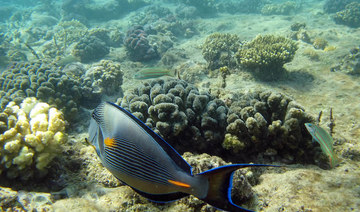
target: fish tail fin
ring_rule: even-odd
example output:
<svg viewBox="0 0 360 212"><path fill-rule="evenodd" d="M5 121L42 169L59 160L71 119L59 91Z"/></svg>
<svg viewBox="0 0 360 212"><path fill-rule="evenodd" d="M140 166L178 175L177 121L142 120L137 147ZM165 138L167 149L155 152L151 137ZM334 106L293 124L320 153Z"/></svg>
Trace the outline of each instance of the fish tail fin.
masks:
<svg viewBox="0 0 360 212"><path fill-rule="evenodd" d="M335 153L334 154L329 156L330 161L330 165L332 169L333 168L337 166L341 161L340 157L339 159L338 157Z"/></svg>
<svg viewBox="0 0 360 212"><path fill-rule="evenodd" d="M236 205L232 202L231 196L232 180L233 173L238 169L247 167L260 166L266 166L279 167L274 165L250 164L233 164L231 165L223 166L206 171L199 174L208 177L209 182L209 186L207 196L204 198L202 200L213 206L223 210L230 211L252 211Z"/></svg>

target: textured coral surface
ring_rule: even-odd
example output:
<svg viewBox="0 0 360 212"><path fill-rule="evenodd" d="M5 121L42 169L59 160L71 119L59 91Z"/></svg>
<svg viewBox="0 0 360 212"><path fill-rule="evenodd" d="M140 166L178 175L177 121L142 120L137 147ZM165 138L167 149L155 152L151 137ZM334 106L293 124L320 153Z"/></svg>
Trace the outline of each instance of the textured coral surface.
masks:
<svg viewBox="0 0 360 212"><path fill-rule="evenodd" d="M15 102L10 102L1 114L1 120L2 128L0 138L1 147L0 152L1 159L0 166L0 172L4 172L8 178L15 178L28 179L32 177L44 176L53 158L61 153L62 146L67 140L67 136L65 132L65 121L62 113L55 108L51 108L47 103L37 101L36 98L26 98L19 107Z"/></svg>

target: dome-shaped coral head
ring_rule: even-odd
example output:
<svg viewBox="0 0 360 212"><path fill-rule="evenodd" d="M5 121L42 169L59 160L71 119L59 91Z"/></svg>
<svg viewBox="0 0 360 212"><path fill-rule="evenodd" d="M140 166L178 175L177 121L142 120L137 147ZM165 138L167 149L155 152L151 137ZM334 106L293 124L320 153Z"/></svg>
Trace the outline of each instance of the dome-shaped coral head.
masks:
<svg viewBox="0 0 360 212"><path fill-rule="evenodd" d="M290 62L295 57L295 53L298 48L297 44L293 41L289 39L282 36L270 35L258 35L255 39L248 43L243 45L239 50L235 56L237 58L237 62L240 67L244 68L254 74L261 79L270 80L279 79L285 71L283 67L284 64Z"/></svg>
<svg viewBox="0 0 360 212"><path fill-rule="evenodd" d="M158 58L159 56L155 46L152 46L149 42L147 38L147 33L145 32L143 27L138 25L131 28L127 31L127 35L124 39L124 44L126 48L128 56L133 60L136 61L146 61Z"/></svg>

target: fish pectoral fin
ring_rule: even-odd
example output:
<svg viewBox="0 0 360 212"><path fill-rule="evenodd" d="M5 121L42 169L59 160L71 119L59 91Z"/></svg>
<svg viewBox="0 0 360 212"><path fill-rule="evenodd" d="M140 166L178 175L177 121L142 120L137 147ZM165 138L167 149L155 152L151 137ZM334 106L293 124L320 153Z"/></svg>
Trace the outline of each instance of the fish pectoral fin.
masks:
<svg viewBox="0 0 360 212"><path fill-rule="evenodd" d="M174 185L185 188L189 188L192 187L188 184L181 182L180 181L168 180L168 182Z"/></svg>
<svg viewBox="0 0 360 212"><path fill-rule="evenodd" d="M164 203L174 201L187 196L190 195L185 193L180 192L164 194L152 194L144 192L141 191L132 187L131 187L134 191L153 202Z"/></svg>

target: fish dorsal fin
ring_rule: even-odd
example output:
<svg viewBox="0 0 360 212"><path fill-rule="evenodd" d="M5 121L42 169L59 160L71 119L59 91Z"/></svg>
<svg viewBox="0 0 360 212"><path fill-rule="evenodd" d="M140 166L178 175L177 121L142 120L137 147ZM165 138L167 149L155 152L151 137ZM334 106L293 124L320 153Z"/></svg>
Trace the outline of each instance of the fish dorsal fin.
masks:
<svg viewBox="0 0 360 212"><path fill-rule="evenodd" d="M123 108L113 103L109 102L106 102L116 108L125 114L134 121L135 121L137 125L147 132L146 133L150 135L169 156L175 163L178 166L187 173L192 174L191 170L191 166L184 160L176 150L157 134L146 125L140 120L129 112Z"/></svg>

